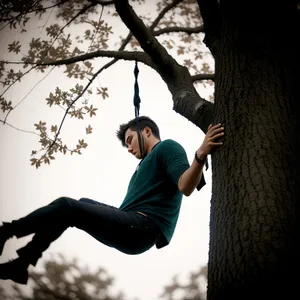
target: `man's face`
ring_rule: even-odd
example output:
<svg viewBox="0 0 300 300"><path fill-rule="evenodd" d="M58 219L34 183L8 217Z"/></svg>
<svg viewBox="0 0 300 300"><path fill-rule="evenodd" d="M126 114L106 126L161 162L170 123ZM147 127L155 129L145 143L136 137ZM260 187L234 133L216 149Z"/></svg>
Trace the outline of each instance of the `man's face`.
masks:
<svg viewBox="0 0 300 300"><path fill-rule="evenodd" d="M129 153L133 154L136 158L141 159L140 148L139 149L138 135L136 131L132 131L129 127L125 133L125 143Z"/></svg>

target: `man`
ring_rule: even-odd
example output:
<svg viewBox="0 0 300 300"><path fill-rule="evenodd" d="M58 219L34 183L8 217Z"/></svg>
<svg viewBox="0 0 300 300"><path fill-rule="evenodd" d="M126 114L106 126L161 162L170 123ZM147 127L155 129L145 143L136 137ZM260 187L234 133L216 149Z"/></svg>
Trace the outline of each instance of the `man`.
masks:
<svg viewBox="0 0 300 300"><path fill-rule="evenodd" d="M47 248L55 240L69 227L75 227L85 231L99 241L126 254L139 254L149 250L154 244L159 249L169 244L175 229L180 209L183 194L189 197L196 187L199 191L205 183L202 170L207 157L215 147L222 145L220 141L214 141L224 136L224 128L220 125L210 126L202 144L196 152L194 161L189 165L186 154L182 146L173 140L167 140L161 141L158 127L149 117L140 117L120 126L116 136L121 142L137 159L141 160L130 181L126 195L120 207L118 208L84 198L78 200L62 197L18 220L3 224L0 228L0 256L7 240L13 236L22 237L34 233L32 240L24 247L17 251L19 257L12 261L0 265L0 279L10 279L18 283L26 284L28 279L28 268L30 264L34 266Z"/></svg>

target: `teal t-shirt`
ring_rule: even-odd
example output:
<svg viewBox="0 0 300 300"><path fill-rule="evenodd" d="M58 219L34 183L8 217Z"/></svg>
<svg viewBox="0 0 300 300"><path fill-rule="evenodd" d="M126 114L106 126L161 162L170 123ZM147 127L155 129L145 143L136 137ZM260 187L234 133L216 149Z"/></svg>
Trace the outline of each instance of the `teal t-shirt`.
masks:
<svg viewBox="0 0 300 300"><path fill-rule="evenodd" d="M175 141L169 139L160 142L154 146L152 150L141 162L131 178L126 195L120 207L121 211L134 212L139 211L143 212L158 225L162 233L156 244L156 248L161 248L169 244L174 232L177 222L180 210L183 195L178 188L178 182L181 175L190 167L185 150L180 144ZM205 185L203 176L200 184ZM197 187L198 191L201 187Z"/></svg>

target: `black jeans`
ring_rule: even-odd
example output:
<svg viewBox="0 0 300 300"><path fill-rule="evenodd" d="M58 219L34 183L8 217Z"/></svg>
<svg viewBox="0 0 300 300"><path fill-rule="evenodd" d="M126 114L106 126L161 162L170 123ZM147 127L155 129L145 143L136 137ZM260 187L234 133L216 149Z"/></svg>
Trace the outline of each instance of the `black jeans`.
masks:
<svg viewBox="0 0 300 300"><path fill-rule="evenodd" d="M61 197L48 205L40 208L34 211L25 217L12 222L16 237L22 237L30 234L35 233L31 241L24 247L17 251L20 257L26 258L30 264L35 265L42 254L50 245L55 240L69 227L74 227L83 230L101 242L122 252L128 254L139 254L144 252L151 248L155 243L160 233L160 229L155 223L144 216L135 212L124 212L115 207L84 198L78 201L67 197Z"/></svg>

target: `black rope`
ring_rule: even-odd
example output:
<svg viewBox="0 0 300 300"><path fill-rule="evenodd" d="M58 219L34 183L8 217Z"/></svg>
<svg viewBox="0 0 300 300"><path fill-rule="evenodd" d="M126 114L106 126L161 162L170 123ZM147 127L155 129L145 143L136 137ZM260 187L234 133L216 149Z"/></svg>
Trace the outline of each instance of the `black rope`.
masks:
<svg viewBox="0 0 300 300"><path fill-rule="evenodd" d="M135 77L134 90L134 98L133 102L134 102L135 115L137 128L137 132L139 145L141 157L142 159L146 156L144 152L144 143L140 128L139 127L139 118L140 106L141 100L139 94L138 77L139 71L137 61L135 63L134 73Z"/></svg>
<svg viewBox="0 0 300 300"><path fill-rule="evenodd" d="M134 90L134 99L133 101L134 105L136 122L137 126L137 132L139 145L141 156L142 159L146 157L145 153L144 152L144 141L142 136L141 131L139 128L139 118L140 106L141 100L139 95L138 76L139 72L138 65L137 61L135 61L134 73L135 77ZM205 163L206 169L207 170L208 168L208 163L207 159Z"/></svg>
<svg viewBox="0 0 300 300"><path fill-rule="evenodd" d="M134 101L135 113L135 117L138 118L140 109L140 102L141 102L139 94L138 77L139 71L137 63L137 60L135 63L134 73L135 77L134 90Z"/></svg>

